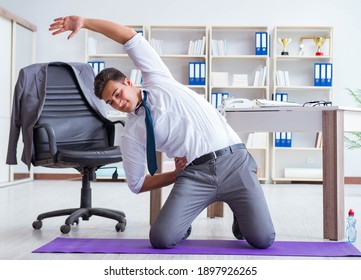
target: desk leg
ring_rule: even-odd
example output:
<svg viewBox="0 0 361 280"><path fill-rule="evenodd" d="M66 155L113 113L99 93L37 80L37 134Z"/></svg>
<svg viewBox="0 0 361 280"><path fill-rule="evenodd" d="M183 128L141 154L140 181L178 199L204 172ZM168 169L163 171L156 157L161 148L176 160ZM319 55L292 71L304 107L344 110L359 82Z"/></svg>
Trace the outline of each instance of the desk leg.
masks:
<svg viewBox="0 0 361 280"><path fill-rule="evenodd" d="M157 217L161 209L161 189L157 189L150 192L150 225L152 225Z"/></svg>
<svg viewBox="0 0 361 280"><path fill-rule="evenodd" d="M218 217L223 217L223 202L215 202L207 207L207 217L213 218Z"/></svg>
<svg viewBox="0 0 361 280"><path fill-rule="evenodd" d="M344 216L344 116L342 111L334 110L324 110L322 117L323 145L323 211L324 239L336 240L340 240L344 238L345 223Z"/></svg>
<svg viewBox="0 0 361 280"><path fill-rule="evenodd" d="M157 217L161 209L161 205L162 195L161 189L155 189L157 190L150 191L150 225L152 225ZM158 169L156 173L160 173L163 171L163 167L162 162L163 162L162 157L162 153L158 152L157 153L157 161Z"/></svg>

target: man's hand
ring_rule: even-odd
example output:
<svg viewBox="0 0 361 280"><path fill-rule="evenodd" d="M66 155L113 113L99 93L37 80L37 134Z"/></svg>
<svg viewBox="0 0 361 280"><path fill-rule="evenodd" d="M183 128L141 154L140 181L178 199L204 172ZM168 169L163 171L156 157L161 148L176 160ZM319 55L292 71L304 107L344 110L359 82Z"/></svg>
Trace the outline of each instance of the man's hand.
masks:
<svg viewBox="0 0 361 280"><path fill-rule="evenodd" d="M56 35L67 31L71 31L71 33L68 37L68 39L70 39L77 34L79 30L83 27L83 18L78 16L68 16L66 17L62 17L54 19L54 24L53 22L50 26L49 31L55 31L51 33L53 34L51 35Z"/></svg>
<svg viewBox="0 0 361 280"><path fill-rule="evenodd" d="M173 160L175 161L175 169L177 170L174 170L178 173L186 168L187 164L187 160L186 157L177 157Z"/></svg>
<svg viewBox="0 0 361 280"><path fill-rule="evenodd" d="M65 17L61 17L54 19L54 23L50 25L49 31L53 31L52 34L55 35L68 31L72 31L68 37L69 40L76 35L80 29L84 28L95 32L100 33L113 40L123 45L138 33L132 28L109 21L100 19L91 19L78 16L67 16Z"/></svg>

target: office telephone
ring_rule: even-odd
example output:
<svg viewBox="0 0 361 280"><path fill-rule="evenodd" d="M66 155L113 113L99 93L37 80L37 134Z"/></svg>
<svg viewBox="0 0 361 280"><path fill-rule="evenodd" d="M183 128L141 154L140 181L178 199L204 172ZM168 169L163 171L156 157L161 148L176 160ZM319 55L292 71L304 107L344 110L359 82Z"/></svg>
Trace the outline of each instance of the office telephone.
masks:
<svg viewBox="0 0 361 280"><path fill-rule="evenodd" d="M245 108L252 108L253 106L253 101L243 98L231 98L227 99L224 99L223 104L224 109L228 109Z"/></svg>

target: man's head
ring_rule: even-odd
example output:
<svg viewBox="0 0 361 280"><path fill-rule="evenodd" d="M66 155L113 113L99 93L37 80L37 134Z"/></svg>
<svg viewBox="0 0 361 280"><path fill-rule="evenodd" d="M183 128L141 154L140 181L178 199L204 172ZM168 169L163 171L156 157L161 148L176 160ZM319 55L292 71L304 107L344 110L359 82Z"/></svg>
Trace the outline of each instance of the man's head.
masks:
<svg viewBox="0 0 361 280"><path fill-rule="evenodd" d="M120 71L114 68L106 68L99 73L95 78L94 85L94 93L99 99L103 99L106 103L110 105L115 109L124 112L130 112L134 111L136 107L141 101L141 94L139 89L133 86L132 82Z"/></svg>
<svg viewBox="0 0 361 280"><path fill-rule="evenodd" d="M101 71L95 78L94 85L94 92L96 96L100 99L103 99L102 96L104 88L106 84L109 80L118 81L124 84L124 80L126 77L123 73L115 68L106 68Z"/></svg>

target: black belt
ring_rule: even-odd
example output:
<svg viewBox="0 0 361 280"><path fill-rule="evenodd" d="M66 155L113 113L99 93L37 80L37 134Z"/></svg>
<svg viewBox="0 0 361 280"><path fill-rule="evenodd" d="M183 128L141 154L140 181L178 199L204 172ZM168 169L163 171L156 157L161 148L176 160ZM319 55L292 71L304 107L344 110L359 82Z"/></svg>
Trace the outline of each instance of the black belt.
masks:
<svg viewBox="0 0 361 280"><path fill-rule="evenodd" d="M210 160L212 160L224 155L232 154L234 152L240 149L244 149L246 148L244 144L242 143L238 144L236 144L210 153L204 155L198 158L197 158L191 162L191 165L199 165L204 163Z"/></svg>

